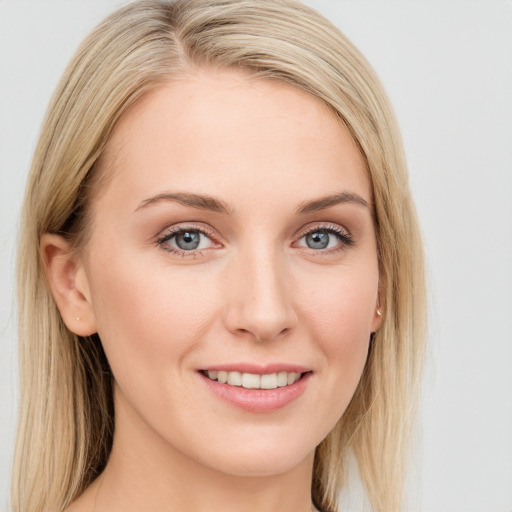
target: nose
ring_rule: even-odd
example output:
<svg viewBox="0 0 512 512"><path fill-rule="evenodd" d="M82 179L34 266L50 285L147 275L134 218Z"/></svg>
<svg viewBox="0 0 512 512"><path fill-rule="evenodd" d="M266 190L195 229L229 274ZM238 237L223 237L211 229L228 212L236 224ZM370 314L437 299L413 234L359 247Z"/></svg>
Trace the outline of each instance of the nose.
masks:
<svg viewBox="0 0 512 512"><path fill-rule="evenodd" d="M297 325L297 317L292 298L293 293L290 276L286 265L282 258L278 258L272 251L261 251L249 253L246 257L239 257L230 268L227 276L228 282L227 302L224 318L227 329L234 334L249 336L258 341L270 341L288 333Z"/></svg>

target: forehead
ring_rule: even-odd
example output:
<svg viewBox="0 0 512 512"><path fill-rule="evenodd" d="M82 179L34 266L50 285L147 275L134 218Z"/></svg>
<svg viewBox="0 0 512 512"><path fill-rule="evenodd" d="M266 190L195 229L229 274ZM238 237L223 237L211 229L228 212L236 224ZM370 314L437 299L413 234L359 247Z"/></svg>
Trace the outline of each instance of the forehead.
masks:
<svg viewBox="0 0 512 512"><path fill-rule="evenodd" d="M136 202L139 196L158 193L167 188L178 189L194 187L194 192L211 194L236 193L240 199L249 199L252 191L262 192L264 185L300 195L306 190L310 195L322 195L338 181L340 189L347 187L360 194L370 203L371 191L364 160L349 133L332 111L319 100L295 87L275 80L259 79L238 71L198 70L150 91L120 118L111 136L105 158L107 169L114 174L108 188L116 188L126 201Z"/></svg>

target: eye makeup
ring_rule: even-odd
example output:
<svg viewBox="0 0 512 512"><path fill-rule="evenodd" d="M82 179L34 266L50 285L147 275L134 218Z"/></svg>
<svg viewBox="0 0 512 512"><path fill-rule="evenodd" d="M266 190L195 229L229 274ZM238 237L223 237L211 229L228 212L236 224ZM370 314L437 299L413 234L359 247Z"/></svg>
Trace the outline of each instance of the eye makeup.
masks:
<svg viewBox="0 0 512 512"><path fill-rule="evenodd" d="M222 247L222 245L215 240L213 231L208 229L205 225L182 224L171 227L164 231L162 235L157 238L156 243L158 247L167 252L183 257L198 257L205 251Z"/></svg>
<svg viewBox="0 0 512 512"><path fill-rule="evenodd" d="M210 229L204 224L187 223L174 225L163 231L156 241L156 245L161 249L169 253L182 257L199 257L208 251L224 247L217 239L214 230ZM291 246L298 249L327 256L337 254L354 244L354 238L347 229L332 223L316 223L300 231Z"/></svg>
<svg viewBox="0 0 512 512"><path fill-rule="evenodd" d="M317 252L332 254L346 249L354 244L353 236L347 230L336 224L316 224L309 227L301 233L301 236L296 245ZM300 243L303 239L305 243Z"/></svg>

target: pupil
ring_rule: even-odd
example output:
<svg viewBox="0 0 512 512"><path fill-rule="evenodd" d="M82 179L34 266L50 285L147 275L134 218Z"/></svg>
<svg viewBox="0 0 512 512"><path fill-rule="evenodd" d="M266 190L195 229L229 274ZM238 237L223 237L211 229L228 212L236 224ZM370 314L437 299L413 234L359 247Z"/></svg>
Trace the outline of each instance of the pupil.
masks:
<svg viewBox="0 0 512 512"><path fill-rule="evenodd" d="M315 249L323 249L327 247L329 242L329 234L324 231L317 231L312 233L311 233L306 236L306 242L309 247Z"/></svg>
<svg viewBox="0 0 512 512"><path fill-rule="evenodd" d="M179 248L185 250L191 250L195 249L199 246L200 240L200 236L198 232L189 231L185 231L180 233L176 236L176 243Z"/></svg>

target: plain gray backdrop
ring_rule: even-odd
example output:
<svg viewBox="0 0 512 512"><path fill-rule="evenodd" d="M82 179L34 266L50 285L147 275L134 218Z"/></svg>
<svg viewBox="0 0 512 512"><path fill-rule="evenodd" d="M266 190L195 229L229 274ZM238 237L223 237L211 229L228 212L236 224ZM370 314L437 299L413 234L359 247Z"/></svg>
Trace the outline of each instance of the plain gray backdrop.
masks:
<svg viewBox="0 0 512 512"><path fill-rule="evenodd" d="M430 288L430 343L422 413L422 438L417 480L419 484L418 508L426 512L512 512L512 1L502 0L310 0L312 4L334 21L367 57L380 76L396 110L403 134L411 175L411 183L425 236ZM27 173L46 105L61 72L84 35L120 2L109 0L0 0L0 475L0 511L8 511L8 489L17 403L16 319L14 293L14 263L19 212ZM354 505L351 510L361 512L360 506Z"/></svg>

